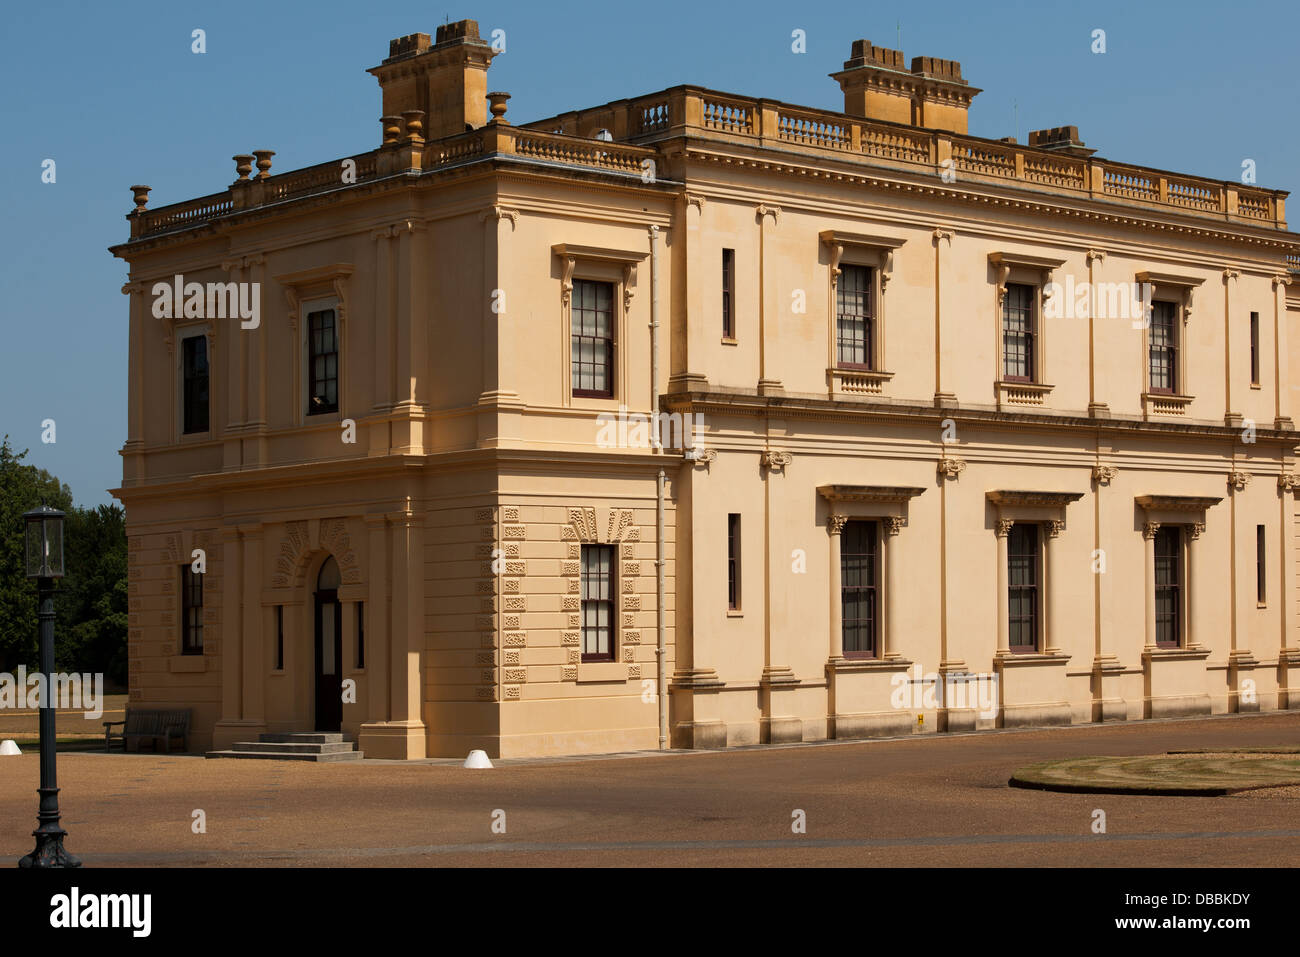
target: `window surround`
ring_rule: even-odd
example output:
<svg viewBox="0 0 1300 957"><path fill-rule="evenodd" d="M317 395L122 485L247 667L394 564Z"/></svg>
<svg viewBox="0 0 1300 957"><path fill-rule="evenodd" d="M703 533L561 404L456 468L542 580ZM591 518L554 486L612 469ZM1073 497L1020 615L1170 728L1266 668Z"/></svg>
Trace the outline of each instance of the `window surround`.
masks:
<svg viewBox="0 0 1300 957"><path fill-rule="evenodd" d="M1058 604L1061 587L1056 580L1060 570L1056 558L1058 537L1066 528L1067 506L1081 499L1085 493L1023 490L993 490L986 493L986 499L992 509L993 526L997 542L997 658L1013 657L1024 662L1058 663L1068 659L1055 641L1062 629ZM1038 578L1038 647L1034 652L1013 651L1009 644L1008 539L1012 526L1018 523L1039 525L1038 550L1040 574Z"/></svg>
<svg viewBox="0 0 1300 957"><path fill-rule="evenodd" d="M339 423L345 416L348 392L348 323L350 278L355 268L349 263L334 263L328 265L273 277L282 286L288 305L288 319L298 358L293 365L292 400L292 425ZM338 411L307 415L308 397L309 330L306 317L311 312L332 308L335 312L336 332L338 347Z"/></svg>
<svg viewBox="0 0 1300 957"><path fill-rule="evenodd" d="M725 345L738 345L736 303L736 249L731 247L722 247L722 291L724 298L722 309L724 324L721 343Z"/></svg>
<svg viewBox="0 0 1300 957"><path fill-rule="evenodd" d="M906 243L906 239L894 237L837 230L825 230L819 233L819 242L827 248L829 271L828 314L828 350L827 379L830 396L883 395L885 386L895 374L886 370L887 287L893 273L895 251ZM853 366L843 366L838 362L837 339L837 290L842 264L869 267L872 276L873 338L870 369Z"/></svg>
<svg viewBox="0 0 1300 957"><path fill-rule="evenodd" d="M1187 344L1187 325L1193 309L1195 290L1204 282L1203 278L1145 270L1135 273L1136 283L1149 283L1152 287L1151 301L1173 301L1178 308L1175 327L1177 337L1176 348L1175 379L1176 393L1152 393L1150 383L1150 314L1142 317L1141 355L1142 383L1141 397L1144 419L1149 420L1156 415L1184 415L1194 398L1188 378Z"/></svg>
<svg viewBox="0 0 1300 957"><path fill-rule="evenodd" d="M1017 252L995 251L988 254L988 261L995 279L995 351L994 390L998 410L1028 406L1041 406L1054 387L1047 380L1047 331L1044 316L1050 300L1050 290L1055 270L1064 265L1066 260ZM1023 284L1036 288L1033 303L1034 324L1033 328L1032 381L1006 380L1004 369L1004 305L1008 284Z"/></svg>
<svg viewBox="0 0 1300 957"><path fill-rule="evenodd" d="M215 395L216 377L214 373L215 359L215 337L211 322L203 320L175 323L167 344L174 350L175 379L174 386L175 403L174 428L177 442L202 442L212 438L215 431L214 425L219 407ZM184 426L185 402L184 377L184 340L191 338L196 338L201 336L207 339L208 383L208 430L185 433Z"/></svg>
<svg viewBox="0 0 1300 957"><path fill-rule="evenodd" d="M637 284L638 265L649 257L649 251L560 243L551 246L552 255L559 260L561 301L561 393L563 405L568 407L601 409L621 405L629 405L628 374L630 370L628 359L629 348L628 319ZM614 355L612 373L614 377L613 395L602 397L574 396L571 369L572 293L575 278L591 281L612 283L614 287Z"/></svg>
<svg viewBox="0 0 1300 957"><path fill-rule="evenodd" d="M1195 630L1197 621L1193 604L1197 596L1201 580L1198 576L1201 547L1196 544L1206 529L1206 511L1222 501L1222 497L1159 495L1144 495L1135 497L1141 520L1140 526L1145 546L1144 569L1146 596L1144 660L1163 658L1207 657L1211 650L1198 643ZM1180 536L1182 580L1180 613L1182 628L1179 647L1158 647L1156 643L1154 561L1155 536L1162 525L1180 525L1186 533Z"/></svg>
<svg viewBox="0 0 1300 957"><path fill-rule="evenodd" d="M827 504L827 525L830 541L830 567L829 584L830 612L828 672L865 670L904 671L912 664L896 651L901 642L898 609L902 608L904 584L899 549L900 532L907 526L910 500L923 493L925 488L893 486L826 485L818 487L817 493ZM880 526L878 559L883 588L877 590L884 597L878 604L877 647L878 655L874 658L846 658L843 648L841 573L841 533L849 520L876 521Z"/></svg>

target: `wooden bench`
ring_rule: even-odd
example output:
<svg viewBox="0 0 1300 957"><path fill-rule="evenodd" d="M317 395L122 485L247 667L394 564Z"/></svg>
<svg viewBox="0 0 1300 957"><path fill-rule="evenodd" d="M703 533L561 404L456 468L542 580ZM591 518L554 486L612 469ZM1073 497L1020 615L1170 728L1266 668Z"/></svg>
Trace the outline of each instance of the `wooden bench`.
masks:
<svg viewBox="0 0 1300 957"><path fill-rule="evenodd" d="M191 711L187 709L134 709L127 707L125 720L103 722L105 729L105 751L110 752L114 741L120 741L124 751L137 752L142 740L151 740L155 751L161 741L164 753L170 753L172 740L187 743ZM119 725L123 726L121 731L114 732L113 728Z"/></svg>

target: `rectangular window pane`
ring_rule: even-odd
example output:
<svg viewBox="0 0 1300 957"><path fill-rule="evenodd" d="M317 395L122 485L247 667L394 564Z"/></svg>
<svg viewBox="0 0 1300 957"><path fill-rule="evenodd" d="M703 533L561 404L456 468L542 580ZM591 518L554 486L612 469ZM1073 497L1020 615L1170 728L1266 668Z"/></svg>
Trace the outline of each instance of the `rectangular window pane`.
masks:
<svg viewBox="0 0 1300 957"><path fill-rule="evenodd" d="M1266 565L1266 535L1265 526L1257 525L1256 541L1257 561L1257 602L1261 604L1266 601L1266 580L1267 576Z"/></svg>
<svg viewBox="0 0 1300 957"><path fill-rule="evenodd" d="M734 290L734 249L722 249L722 334L724 338L734 338L735 330L733 312Z"/></svg>
<svg viewBox="0 0 1300 957"><path fill-rule="evenodd" d="M872 270L868 267L843 264L836 286L837 364L872 368L874 353L874 322L872 308Z"/></svg>
<svg viewBox="0 0 1300 957"><path fill-rule="evenodd" d="M308 313L308 345L309 403L308 414L318 414L338 411L338 343L335 310L330 309Z"/></svg>
<svg viewBox="0 0 1300 957"><path fill-rule="evenodd" d="M728 550L727 570L728 580L728 608L734 610L739 609L740 593L739 560L740 536L740 514L728 514L728 526L727 530Z"/></svg>
<svg viewBox="0 0 1300 957"><path fill-rule="evenodd" d="M1175 303L1156 300L1153 304L1149 334L1149 371L1151 392L1176 393L1178 385L1176 373L1177 357L1177 328L1176 323L1177 307Z"/></svg>
<svg viewBox="0 0 1300 957"><path fill-rule="evenodd" d="M1250 364L1251 384L1259 385L1260 379L1259 356L1259 312L1250 312Z"/></svg>
<svg viewBox="0 0 1300 957"><path fill-rule="evenodd" d="M203 654L203 574L194 572L191 564L181 566L182 615L181 654Z"/></svg>
<svg viewBox="0 0 1300 957"><path fill-rule="evenodd" d="M581 584L582 657L584 661L614 660L613 628L615 619L615 545L581 545Z"/></svg>
<svg viewBox="0 0 1300 957"><path fill-rule="evenodd" d="M1003 374L1005 379L1030 381L1034 378L1035 319L1034 311L1035 287L1025 284L1007 283L1003 304Z"/></svg>
<svg viewBox="0 0 1300 957"><path fill-rule="evenodd" d="M843 649L846 657L877 657L878 615L878 523L873 521L850 521L845 524L841 534L841 598Z"/></svg>
<svg viewBox="0 0 1300 957"><path fill-rule="evenodd" d="M1155 616L1157 646L1176 647L1181 644L1181 611L1182 595L1181 530L1178 526L1163 525L1157 531L1154 543L1155 547Z"/></svg>
<svg viewBox="0 0 1300 957"><path fill-rule="evenodd" d="M183 431L187 434L207 431L209 427L209 373L207 343L207 336L199 335L183 339Z"/></svg>
<svg viewBox="0 0 1300 957"><path fill-rule="evenodd" d="M356 607L356 670L365 669L365 607L364 602L357 602Z"/></svg>
<svg viewBox="0 0 1300 957"><path fill-rule="evenodd" d="M276 637L275 670L284 670L284 605L276 605Z"/></svg>
<svg viewBox="0 0 1300 957"><path fill-rule="evenodd" d="M614 321L613 306L613 283L574 280L571 298L571 368L572 388L575 395L613 396Z"/></svg>
<svg viewBox="0 0 1300 957"><path fill-rule="evenodd" d="M1037 651L1038 639L1039 568L1038 547L1038 528L1035 524L1017 523L1011 527L1007 542L1008 622L1009 648L1022 651Z"/></svg>

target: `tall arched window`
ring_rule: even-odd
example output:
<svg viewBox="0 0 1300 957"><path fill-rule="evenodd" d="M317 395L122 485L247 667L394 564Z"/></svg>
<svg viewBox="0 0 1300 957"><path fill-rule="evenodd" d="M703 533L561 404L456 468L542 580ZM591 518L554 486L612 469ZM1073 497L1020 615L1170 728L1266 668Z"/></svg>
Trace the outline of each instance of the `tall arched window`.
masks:
<svg viewBox="0 0 1300 957"><path fill-rule="evenodd" d="M337 564L333 557L328 557L322 566L318 575L317 586L317 591L324 591L337 590L341 583L341 578Z"/></svg>

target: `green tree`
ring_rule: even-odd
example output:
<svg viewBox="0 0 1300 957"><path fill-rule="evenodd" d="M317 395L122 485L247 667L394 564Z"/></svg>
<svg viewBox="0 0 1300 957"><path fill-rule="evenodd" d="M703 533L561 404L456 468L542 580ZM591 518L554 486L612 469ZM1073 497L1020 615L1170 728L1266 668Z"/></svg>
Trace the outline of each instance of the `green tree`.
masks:
<svg viewBox="0 0 1300 957"><path fill-rule="evenodd" d="M37 660L37 603L35 586L25 577L22 513L43 504L68 512L73 508L70 488L44 470L21 463L28 451L14 452L6 435L0 445L0 670L11 672L20 664L33 668Z"/></svg>
<svg viewBox="0 0 1300 957"><path fill-rule="evenodd" d="M58 615L56 653L59 668L66 671L102 672L110 684L125 687L127 680L127 552L124 511L118 505L102 505L93 509L76 508L69 512L65 530L65 552L68 575L61 584L56 602Z"/></svg>

